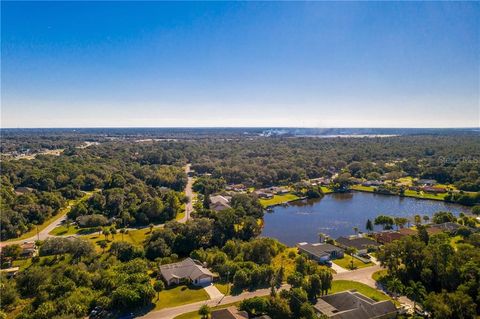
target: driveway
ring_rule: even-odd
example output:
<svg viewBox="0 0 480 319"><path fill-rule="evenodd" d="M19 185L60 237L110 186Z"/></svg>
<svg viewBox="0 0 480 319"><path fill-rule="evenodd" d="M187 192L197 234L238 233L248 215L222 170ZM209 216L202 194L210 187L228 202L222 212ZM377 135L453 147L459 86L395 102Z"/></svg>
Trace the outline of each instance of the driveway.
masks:
<svg viewBox="0 0 480 319"><path fill-rule="evenodd" d="M331 269L336 270L334 271L338 274L348 272L350 271L338 265L333 262L332 261Z"/></svg>
<svg viewBox="0 0 480 319"><path fill-rule="evenodd" d="M225 296L212 284L208 284L208 285L203 286L204 290L207 292L210 297L211 300L215 300L220 299Z"/></svg>
<svg viewBox="0 0 480 319"><path fill-rule="evenodd" d="M333 275L333 280L347 280L359 282L367 285L373 288L377 289L376 281L372 279L373 273L383 268L379 265L374 265L369 267L361 268L356 270L339 273Z"/></svg>

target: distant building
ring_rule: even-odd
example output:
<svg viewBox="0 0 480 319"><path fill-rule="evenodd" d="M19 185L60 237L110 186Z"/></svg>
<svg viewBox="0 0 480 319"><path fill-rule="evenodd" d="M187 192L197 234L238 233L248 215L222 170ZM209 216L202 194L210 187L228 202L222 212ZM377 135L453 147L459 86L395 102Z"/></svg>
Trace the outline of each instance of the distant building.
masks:
<svg viewBox="0 0 480 319"><path fill-rule="evenodd" d="M224 309L215 310L211 312L211 319L248 319L248 313L244 311L238 311L236 307L232 306Z"/></svg>
<svg viewBox="0 0 480 319"><path fill-rule="evenodd" d="M425 185L432 186L438 183L437 182L437 181L433 179L419 179L416 183L419 185Z"/></svg>
<svg viewBox="0 0 480 319"><path fill-rule="evenodd" d="M406 236L408 236L396 231L382 231L384 232L375 233L374 236L377 242L384 244L390 243L395 240L398 240Z"/></svg>
<svg viewBox="0 0 480 319"><path fill-rule="evenodd" d="M35 243L36 242L24 242L21 246L22 251L20 255L20 257L25 258L29 258L34 257L37 253L37 247Z"/></svg>
<svg viewBox="0 0 480 319"><path fill-rule="evenodd" d="M398 231L398 232L403 235L416 235L418 232L417 231L410 228L403 228Z"/></svg>
<svg viewBox="0 0 480 319"><path fill-rule="evenodd" d="M425 186L421 189L425 192L430 193L436 193L434 194L441 193L445 193L448 191L444 188L439 187Z"/></svg>
<svg viewBox="0 0 480 319"><path fill-rule="evenodd" d="M397 314L397 310L394 304L390 301L379 301L377 302L354 290L350 290L320 297L314 307L317 312L333 319L385 319L396 318Z"/></svg>
<svg viewBox="0 0 480 319"><path fill-rule="evenodd" d="M160 266L160 271L162 276L168 285L175 284L179 284L183 282L190 283L197 285L206 285L212 283L215 276L212 272L202 265L201 263L190 258L187 258L182 261L175 263L163 265Z"/></svg>
<svg viewBox="0 0 480 319"><path fill-rule="evenodd" d="M299 251L307 254L311 258L319 262L324 262L328 261L332 259L336 259L343 258L344 254L343 249L333 245L326 243L315 243L311 244L309 243L304 242L297 244Z"/></svg>
<svg viewBox="0 0 480 319"><path fill-rule="evenodd" d="M247 188L244 184L234 184L226 186L226 190L237 192L244 192L248 189Z"/></svg>
<svg viewBox="0 0 480 319"><path fill-rule="evenodd" d="M260 198L269 199L274 197L274 194L269 192L267 192L263 190L257 190L253 192L255 193L253 194L255 194Z"/></svg>
<svg viewBox="0 0 480 319"><path fill-rule="evenodd" d="M380 246L381 245L377 242L369 238L363 237L354 237L350 238L344 237L340 237L336 239L336 243L341 247L345 249L350 248L355 248L358 252L358 254L365 254L368 252L368 248L373 247L375 248Z"/></svg>
<svg viewBox="0 0 480 319"><path fill-rule="evenodd" d="M213 196L210 196L210 209L212 209L216 211L221 211L232 207L229 205L230 199L230 197L225 197L221 195L217 195Z"/></svg>
<svg viewBox="0 0 480 319"><path fill-rule="evenodd" d="M6 278L11 278L15 277L15 276L18 272L19 271L19 267L13 267L11 268L1 269L0 272L6 276Z"/></svg>
<svg viewBox="0 0 480 319"><path fill-rule="evenodd" d="M20 195L33 192L34 190L33 188L27 187L16 187L14 191L16 195Z"/></svg>

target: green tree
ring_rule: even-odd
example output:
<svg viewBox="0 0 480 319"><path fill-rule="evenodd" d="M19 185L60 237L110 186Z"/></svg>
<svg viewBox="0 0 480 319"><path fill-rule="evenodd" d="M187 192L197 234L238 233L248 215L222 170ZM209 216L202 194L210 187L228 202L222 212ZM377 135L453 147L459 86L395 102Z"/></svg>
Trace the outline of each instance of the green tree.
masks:
<svg viewBox="0 0 480 319"><path fill-rule="evenodd" d="M373 230L373 224L371 220L369 219L367 219L366 225L365 227L368 232L372 232Z"/></svg>
<svg viewBox="0 0 480 319"><path fill-rule="evenodd" d="M426 295L426 290L422 283L420 282L415 282L411 280L410 279L408 287L405 288L405 292L406 296L413 300L414 304L414 309L416 309L416 303L421 301L422 300L423 300Z"/></svg>
<svg viewBox="0 0 480 319"><path fill-rule="evenodd" d="M398 298L399 294L401 294L404 288L403 284L402 283L398 278L394 277L387 282L387 288L393 295L395 299Z"/></svg>
<svg viewBox="0 0 480 319"><path fill-rule="evenodd" d="M210 308L209 306L205 304L206 305L202 305L199 310L198 313L200 315L202 319L207 319L209 316L211 312Z"/></svg>
<svg viewBox="0 0 480 319"><path fill-rule="evenodd" d="M159 280L156 280L154 283L154 289L157 293L157 300L159 300L160 294L160 292L164 290L165 289L165 285L164 285L163 281Z"/></svg>

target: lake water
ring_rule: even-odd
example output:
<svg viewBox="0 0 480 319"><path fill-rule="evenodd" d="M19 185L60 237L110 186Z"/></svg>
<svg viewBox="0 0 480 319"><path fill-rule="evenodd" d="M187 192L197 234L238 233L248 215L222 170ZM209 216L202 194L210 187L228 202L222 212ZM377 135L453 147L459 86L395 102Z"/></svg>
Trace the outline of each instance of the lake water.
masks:
<svg viewBox="0 0 480 319"><path fill-rule="evenodd" d="M288 245L292 246L299 242L318 242L318 233L325 233L335 238L354 234L353 227L358 227L360 231L366 231L365 226L367 219L374 220L376 216L382 214L392 216L400 216L410 218L413 222L413 216L417 214L430 216L439 211L449 211L457 215L461 212L470 212L470 207L447 203L440 201L423 200L412 198L357 192L339 194L330 194L319 200L305 200L290 203L287 207L280 206L274 207L273 212L265 214L265 222L262 235L275 238ZM376 227L377 231L382 228Z"/></svg>

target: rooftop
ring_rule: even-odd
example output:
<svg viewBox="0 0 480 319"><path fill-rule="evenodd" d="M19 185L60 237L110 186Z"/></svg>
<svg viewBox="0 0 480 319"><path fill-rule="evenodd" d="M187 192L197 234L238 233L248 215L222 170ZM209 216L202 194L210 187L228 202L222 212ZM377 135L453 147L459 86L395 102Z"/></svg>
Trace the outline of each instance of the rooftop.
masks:
<svg viewBox="0 0 480 319"><path fill-rule="evenodd" d="M348 247L352 247L358 250L366 249L369 246L376 246L376 247L380 246L380 244L373 240L369 238L363 237L358 237L350 238L344 237L340 237L336 239L336 242L343 246Z"/></svg>
<svg viewBox="0 0 480 319"><path fill-rule="evenodd" d="M390 314L396 314L396 306L390 301L382 301L376 302L373 300L354 290L350 290L320 297L314 307L319 312L330 318L339 319L365 319L376 318Z"/></svg>
<svg viewBox="0 0 480 319"><path fill-rule="evenodd" d="M211 272L197 261L190 258L187 258L182 261L175 263L163 265L160 266L160 270L163 277L168 281L173 278L190 278L192 281L202 275L206 275L215 276Z"/></svg>
<svg viewBox="0 0 480 319"><path fill-rule="evenodd" d="M300 249L307 252L308 253L315 256L320 257L327 255L330 255L331 252L336 251L343 251L342 249L336 246L326 243L300 243L296 245Z"/></svg>

